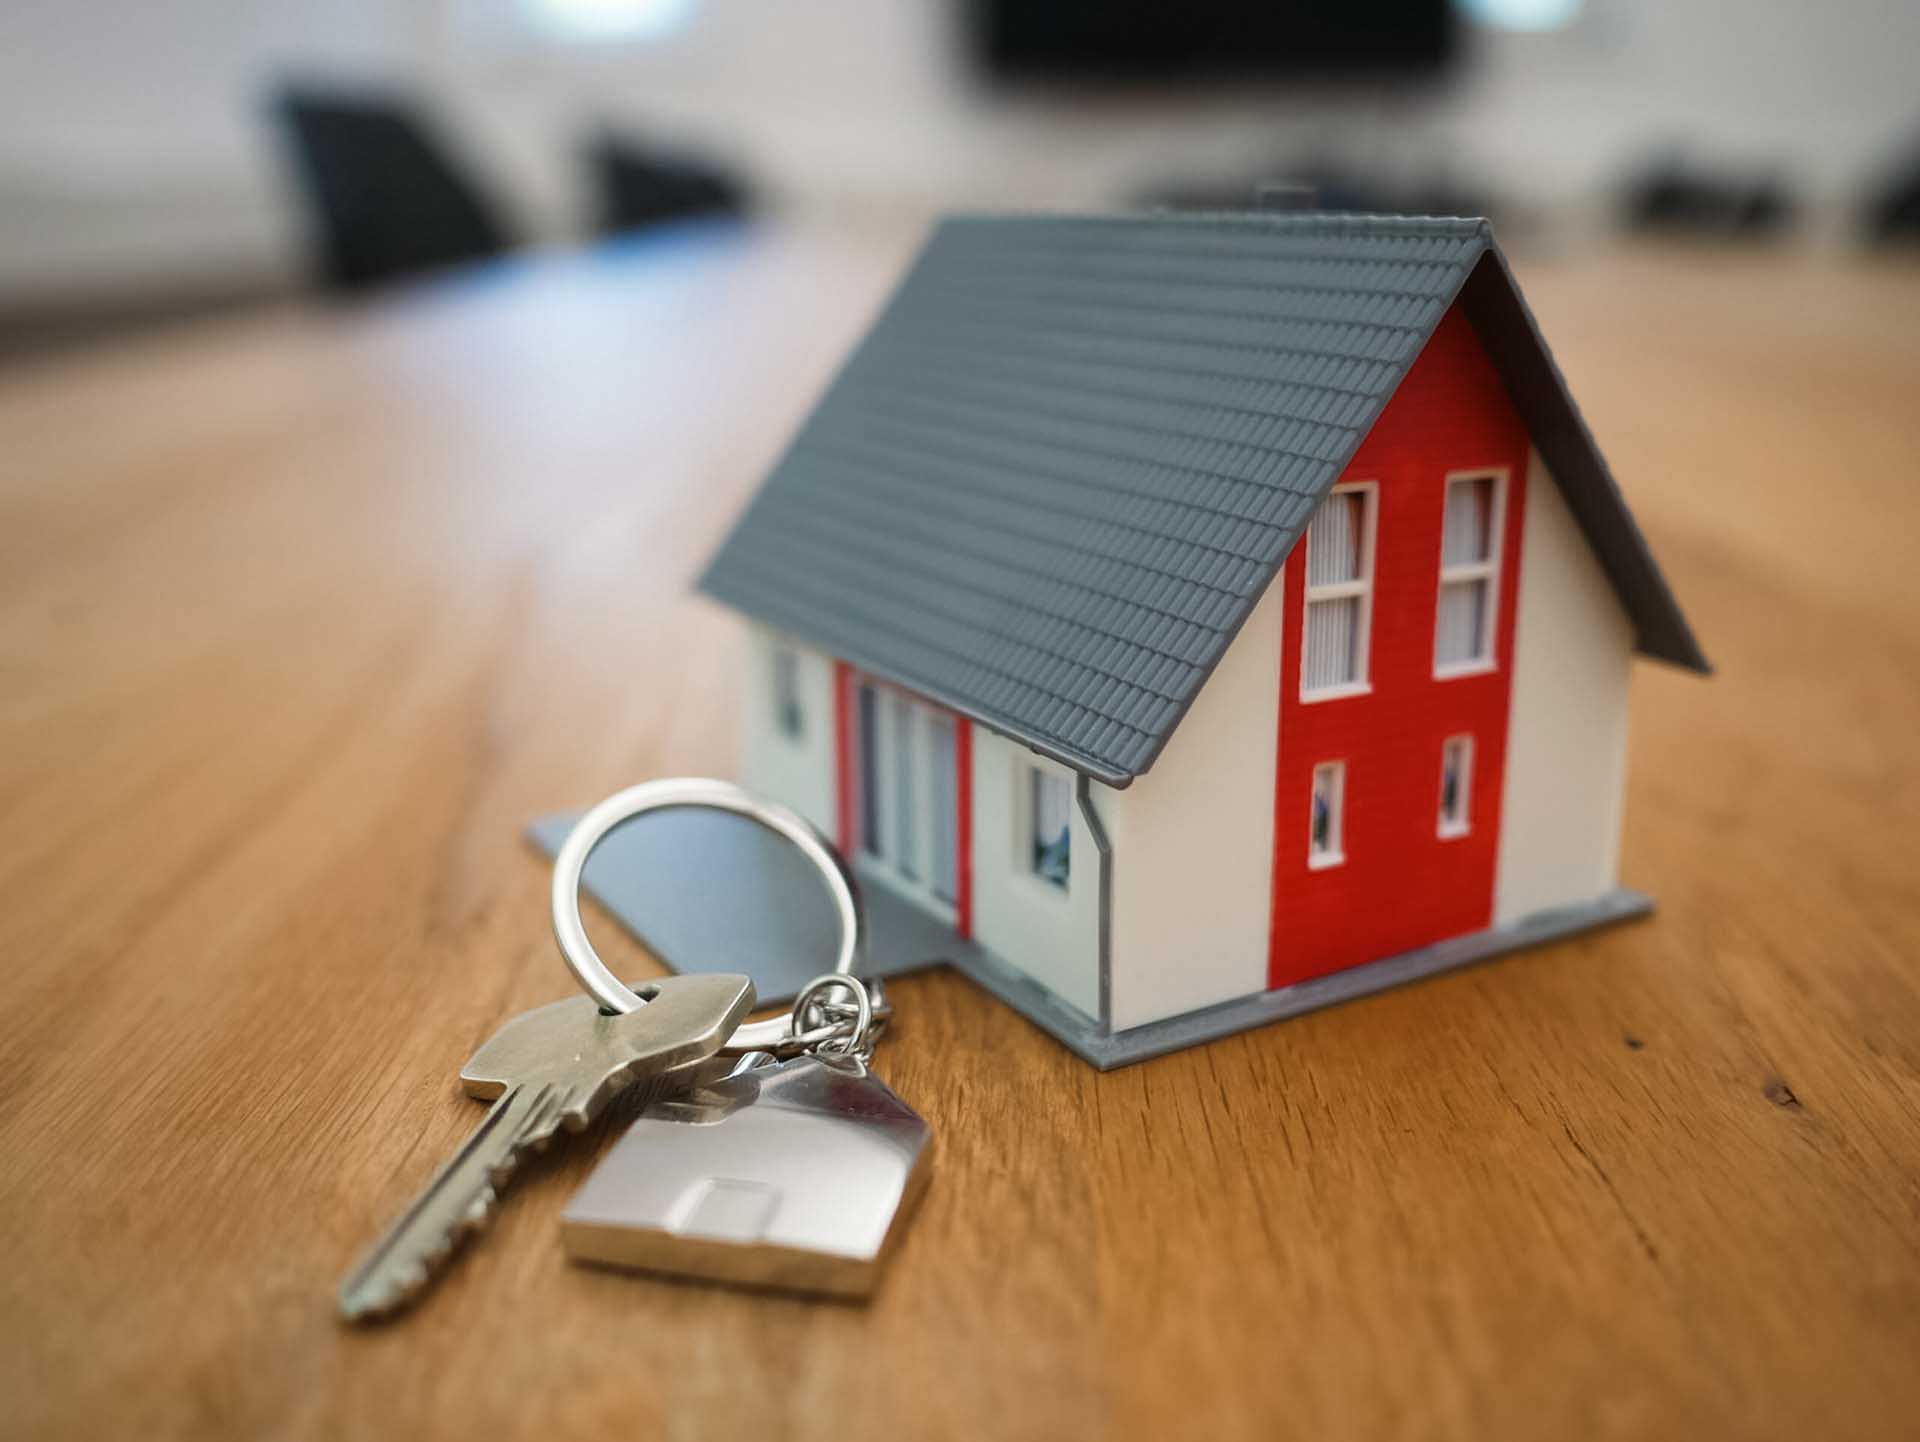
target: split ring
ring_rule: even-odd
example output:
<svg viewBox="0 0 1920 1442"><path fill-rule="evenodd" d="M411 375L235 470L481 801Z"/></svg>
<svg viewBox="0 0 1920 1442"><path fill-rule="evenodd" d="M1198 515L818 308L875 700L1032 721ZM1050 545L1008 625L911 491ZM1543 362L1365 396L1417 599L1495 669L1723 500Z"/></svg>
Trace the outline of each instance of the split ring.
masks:
<svg viewBox="0 0 1920 1442"><path fill-rule="evenodd" d="M787 808L758 799L732 783L707 778L671 778L642 783L614 794L588 811L569 833L556 858L551 894L552 924L563 957L578 982L607 1011L624 1014L638 1009L646 1002L608 969L587 937L580 910L579 887L587 856L608 833L625 822L652 811L681 807L714 809L742 816L763 826L797 847L820 875L833 902L840 925L840 943L831 974L851 975L865 954L866 920L856 885L843 859L812 824ZM725 1049L732 1053L758 1045L769 1050L797 1030L792 1016L746 1025L737 1030Z"/></svg>
<svg viewBox="0 0 1920 1442"><path fill-rule="evenodd" d="M837 990L851 994L855 1011L851 1029L843 1033L837 1032L819 1044L817 1051L846 1055L858 1054L873 1027L874 1013L868 989L857 977L830 971L809 981L796 997L793 1006L793 1029L798 1034L806 1022L810 1005L824 993Z"/></svg>

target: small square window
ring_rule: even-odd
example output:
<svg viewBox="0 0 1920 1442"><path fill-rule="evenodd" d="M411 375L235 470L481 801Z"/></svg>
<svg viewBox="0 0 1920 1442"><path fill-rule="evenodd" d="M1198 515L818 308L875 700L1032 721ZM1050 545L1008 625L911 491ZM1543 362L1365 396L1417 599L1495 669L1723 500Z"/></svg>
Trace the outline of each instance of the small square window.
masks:
<svg viewBox="0 0 1920 1442"><path fill-rule="evenodd" d="M1066 776L1036 767L1030 769L1031 851L1031 873L1043 880L1065 890L1070 881L1071 789Z"/></svg>
<svg viewBox="0 0 1920 1442"><path fill-rule="evenodd" d="M1471 736L1462 735L1449 738L1442 744L1438 834L1444 838L1463 836L1470 832L1470 815L1473 761L1473 741Z"/></svg>
<svg viewBox="0 0 1920 1442"><path fill-rule="evenodd" d="M1346 767L1342 761L1318 764L1313 770L1310 802L1308 863L1315 868L1337 865L1344 861L1344 790Z"/></svg>
<svg viewBox="0 0 1920 1442"><path fill-rule="evenodd" d="M781 735L791 740L800 740L804 734L804 712L800 700L799 659L795 651L787 647L779 647L773 654L773 702L776 725Z"/></svg>

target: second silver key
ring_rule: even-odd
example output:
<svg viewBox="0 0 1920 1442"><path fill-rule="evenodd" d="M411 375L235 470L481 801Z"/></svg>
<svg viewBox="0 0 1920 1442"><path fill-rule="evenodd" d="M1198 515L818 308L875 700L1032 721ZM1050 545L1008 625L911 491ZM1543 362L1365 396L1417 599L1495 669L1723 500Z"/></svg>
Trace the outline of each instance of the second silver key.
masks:
<svg viewBox="0 0 1920 1442"><path fill-rule="evenodd" d="M498 1099L474 1133L432 1179L418 1199L359 1261L339 1288L340 1308L350 1321L395 1311L419 1292L465 1233L483 1224L505 1182L524 1153L544 1145L563 1125L574 1132L585 1127L615 1094L634 1083L710 1056L728 1039L755 1001L752 981L743 975L699 974L666 977L642 990L649 1004L625 1015L603 1014L591 998L578 997L539 1008L512 1019L463 1068L460 1076L470 1096Z"/></svg>

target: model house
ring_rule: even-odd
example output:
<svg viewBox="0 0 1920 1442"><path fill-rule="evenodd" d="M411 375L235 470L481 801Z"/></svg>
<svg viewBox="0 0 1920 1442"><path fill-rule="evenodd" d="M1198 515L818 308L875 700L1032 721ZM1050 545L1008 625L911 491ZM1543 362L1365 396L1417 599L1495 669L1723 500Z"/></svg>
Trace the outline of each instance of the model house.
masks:
<svg viewBox="0 0 1920 1442"><path fill-rule="evenodd" d="M1630 658L1637 653L1701 672L1707 665L1573 402L1484 220L1250 213L1099 218L960 218L943 223L712 562L702 586L753 621L744 779L811 818L857 860L884 945L906 927L1100 1065L1111 1065L1647 909L1617 883Z"/></svg>

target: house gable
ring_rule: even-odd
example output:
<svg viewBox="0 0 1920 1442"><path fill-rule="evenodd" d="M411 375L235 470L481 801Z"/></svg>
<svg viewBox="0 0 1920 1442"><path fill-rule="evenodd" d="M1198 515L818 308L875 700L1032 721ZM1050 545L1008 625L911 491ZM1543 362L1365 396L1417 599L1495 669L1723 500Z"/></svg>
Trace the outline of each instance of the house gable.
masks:
<svg viewBox="0 0 1920 1442"><path fill-rule="evenodd" d="M1278 584L1284 598L1272 871L1270 986L1288 985L1487 927L1493 914L1497 849L1502 831L1518 583L1528 563L1521 546L1529 502L1528 433L1462 303L1454 304L1340 478L1372 488L1376 512L1370 638L1364 687L1351 694L1303 694L1307 551L1297 551ZM1449 483L1484 476L1494 485L1487 537L1492 557L1485 662L1445 669L1437 652ZM1342 767L1338 859L1316 858L1310 845L1315 771L1326 764ZM1470 748L1460 825L1450 831L1439 823L1444 749L1454 739Z"/></svg>
<svg viewBox="0 0 1920 1442"><path fill-rule="evenodd" d="M1572 513L1635 630L1635 649L1641 654L1704 674L1711 669L1573 398L1499 247L1491 245L1470 273L1459 300Z"/></svg>
<svg viewBox="0 0 1920 1442"><path fill-rule="evenodd" d="M1603 466L1577 416L1517 296L1484 221L1255 213L1103 218L964 218L944 222L711 564L701 584L711 595L1109 784L1123 787L1152 763L1455 297L1460 294L1528 424L1548 427L1558 476L1650 654L1699 669L1705 664Z"/></svg>

